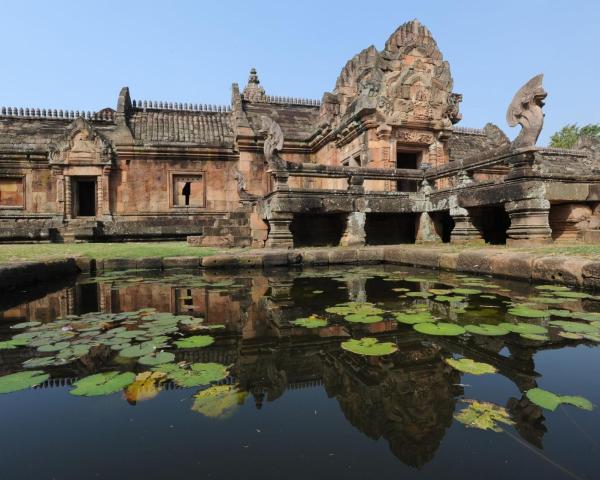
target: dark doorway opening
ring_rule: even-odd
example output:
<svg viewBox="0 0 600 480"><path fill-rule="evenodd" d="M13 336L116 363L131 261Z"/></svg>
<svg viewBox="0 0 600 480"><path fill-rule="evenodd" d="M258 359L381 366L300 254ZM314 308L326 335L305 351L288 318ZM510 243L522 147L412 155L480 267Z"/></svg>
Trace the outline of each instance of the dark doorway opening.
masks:
<svg viewBox="0 0 600 480"><path fill-rule="evenodd" d="M191 188L191 182L186 182L183 187L182 190L182 196L184 196L184 202L185 206L189 206L190 202Z"/></svg>
<svg viewBox="0 0 600 480"><path fill-rule="evenodd" d="M472 210L470 214L474 217L473 223L480 232L485 242L490 244L497 245L506 244L507 235L507 231L510 226L510 217L502 205L484 207Z"/></svg>
<svg viewBox="0 0 600 480"><path fill-rule="evenodd" d="M346 214L294 214L293 220L290 227L293 237L294 247L308 246L338 246L345 229L346 218Z"/></svg>
<svg viewBox="0 0 600 480"><path fill-rule="evenodd" d="M96 184L95 180L85 179L83 180L75 180L74 211L74 216L78 217L95 216L96 214Z"/></svg>
<svg viewBox="0 0 600 480"><path fill-rule="evenodd" d="M401 169L417 169L420 155L420 152L397 151L396 156L396 168ZM417 182L413 180L397 180L397 191L410 192L416 192L418 187Z"/></svg>
<svg viewBox="0 0 600 480"><path fill-rule="evenodd" d="M453 228L454 230L455 223L448 211L442 211L440 212L436 212L430 213L431 218L433 222L435 231L441 239L443 243L449 243L451 239L451 235Z"/></svg>
<svg viewBox="0 0 600 480"><path fill-rule="evenodd" d="M397 214L379 213L367 213L366 218L365 229L367 245L388 245L406 243L415 243L416 237L416 214L410 213Z"/></svg>
<svg viewBox="0 0 600 480"><path fill-rule="evenodd" d="M89 284L81 284L76 286L76 296L77 314L80 315L91 312L99 312L98 284L94 283Z"/></svg>

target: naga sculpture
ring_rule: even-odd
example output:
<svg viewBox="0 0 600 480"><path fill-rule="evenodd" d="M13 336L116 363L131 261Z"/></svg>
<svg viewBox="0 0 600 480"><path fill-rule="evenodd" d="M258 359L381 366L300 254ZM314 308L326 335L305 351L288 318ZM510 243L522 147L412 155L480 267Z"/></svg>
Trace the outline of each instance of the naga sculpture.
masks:
<svg viewBox="0 0 600 480"><path fill-rule="evenodd" d="M260 132L261 134L265 135L264 148L264 153L269 169L274 170L282 169L284 166L284 160L280 158L279 153L282 149L284 140L283 133L278 123L266 116L262 116L261 121L262 122Z"/></svg>
<svg viewBox="0 0 600 480"><path fill-rule="evenodd" d="M519 134L512 143L512 148L523 148L536 146L535 145L543 126L544 114L542 110L547 93L542 87L543 74L539 74L531 79L517 92L508 108L506 117L509 126L513 127L520 123L522 128Z"/></svg>

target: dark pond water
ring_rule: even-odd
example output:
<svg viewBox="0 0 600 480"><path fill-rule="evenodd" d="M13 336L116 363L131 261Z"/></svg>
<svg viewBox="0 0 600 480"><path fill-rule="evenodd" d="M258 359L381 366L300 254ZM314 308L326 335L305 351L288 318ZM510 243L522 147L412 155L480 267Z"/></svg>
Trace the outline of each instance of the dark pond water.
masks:
<svg viewBox="0 0 600 480"><path fill-rule="evenodd" d="M118 272L1 297L0 343L0 398L0 479L55 479L338 478L517 479L600 478L600 313L600 296L500 280L385 266L340 269L196 274L192 272ZM447 361L471 359L491 372L481 375L462 372ZM540 388L544 407L550 395L556 409L543 408L529 398L534 388ZM561 405L547 392L582 397ZM291 323L304 318L312 329Z"/></svg>

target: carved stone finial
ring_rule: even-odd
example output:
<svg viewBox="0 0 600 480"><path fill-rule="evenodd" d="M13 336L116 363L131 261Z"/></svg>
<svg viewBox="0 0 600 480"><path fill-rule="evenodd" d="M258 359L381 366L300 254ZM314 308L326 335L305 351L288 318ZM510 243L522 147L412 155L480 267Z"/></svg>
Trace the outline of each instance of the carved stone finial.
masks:
<svg viewBox="0 0 600 480"><path fill-rule="evenodd" d="M282 150L284 141L283 133L278 123L266 116L261 116L261 126L260 133L265 136L264 147L264 152L265 158L270 169L276 169L283 166L283 161L279 156L279 152Z"/></svg>
<svg viewBox="0 0 600 480"><path fill-rule="evenodd" d="M265 92L264 88L260 86L260 81L258 77L256 69L252 68L250 72L247 85L244 89L243 94L244 100L254 102L259 102L265 100Z"/></svg>
<svg viewBox="0 0 600 480"><path fill-rule="evenodd" d="M513 148L523 148L535 146L537 140L541 132L543 125L544 114L542 110L547 93L542 87L543 74L539 74L531 79L517 92L508 108L506 116L509 126L513 127L520 123L522 128L519 134L512 143Z"/></svg>

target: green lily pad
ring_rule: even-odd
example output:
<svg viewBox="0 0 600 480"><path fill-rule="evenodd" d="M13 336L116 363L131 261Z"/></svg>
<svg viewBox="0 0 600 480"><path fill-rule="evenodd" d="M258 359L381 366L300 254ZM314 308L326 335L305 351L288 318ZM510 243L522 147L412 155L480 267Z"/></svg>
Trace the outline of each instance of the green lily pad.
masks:
<svg viewBox="0 0 600 480"><path fill-rule="evenodd" d="M28 341L25 339L14 339L13 337L13 339L5 341L1 341L0 344L0 350L10 349L14 349L23 346L27 345Z"/></svg>
<svg viewBox="0 0 600 480"><path fill-rule="evenodd" d="M100 373L88 376L74 383L74 389L70 390L70 394L78 396L84 396L89 397L107 395L120 391L132 383L135 379L135 374L131 372L125 372L123 373L116 371Z"/></svg>
<svg viewBox="0 0 600 480"><path fill-rule="evenodd" d="M312 329L315 328L319 328L327 326L328 324L327 320L320 318L316 316L309 316L311 317L297 319L291 322L289 322L296 326Z"/></svg>
<svg viewBox="0 0 600 480"><path fill-rule="evenodd" d="M551 285L539 285L534 287L534 288L538 290L551 291L566 291L570 290L569 288L565 286Z"/></svg>
<svg viewBox="0 0 600 480"><path fill-rule="evenodd" d="M140 345L135 345L124 348L120 350L119 355L125 358L137 358L146 356L152 353L155 349L154 345L150 344L138 344Z"/></svg>
<svg viewBox="0 0 600 480"><path fill-rule="evenodd" d="M433 294L428 292L424 292L410 291L411 292L407 292L406 295L407 297L426 298L433 296Z"/></svg>
<svg viewBox="0 0 600 480"><path fill-rule="evenodd" d="M483 292L480 290L469 288L453 288L452 292L459 295L475 295L480 294Z"/></svg>
<svg viewBox="0 0 600 480"><path fill-rule="evenodd" d="M458 359L448 358L444 360L446 363L455 369L465 373L476 375L489 374L496 373L497 369L493 366L489 364L481 362L477 362L471 359L465 358Z"/></svg>
<svg viewBox="0 0 600 480"><path fill-rule="evenodd" d="M384 318L378 315L373 315L362 313L354 313L344 317L344 321L345 320L352 323L358 323L369 324L381 322Z"/></svg>
<svg viewBox="0 0 600 480"><path fill-rule="evenodd" d="M437 324L433 323L418 323L413 325L413 328L420 333L437 336L457 336L465 333L466 330L461 326L456 324L448 323L444 323L442 322Z"/></svg>
<svg viewBox="0 0 600 480"><path fill-rule="evenodd" d="M530 318L547 318L549 315L548 311L544 310L538 310L522 306L518 306L520 307L516 307L508 309L508 313L512 315L521 317Z"/></svg>
<svg viewBox="0 0 600 480"><path fill-rule="evenodd" d="M215 340L214 337L207 335L197 335L178 340L174 342L174 343L177 348L200 348L208 346L214 343Z"/></svg>
<svg viewBox="0 0 600 480"><path fill-rule="evenodd" d="M583 323L569 321L559 320L555 320L548 322L550 325L559 327L566 332L575 333L591 333L589 334L599 333L599 329L592 325Z"/></svg>
<svg viewBox="0 0 600 480"><path fill-rule="evenodd" d="M542 304L559 304L564 303L565 300L560 298L550 297L531 297L526 301L530 302Z"/></svg>
<svg viewBox="0 0 600 480"><path fill-rule="evenodd" d="M490 430L496 432L501 432L504 430L497 424L513 425L514 423L511 419L509 414L506 409L497 405L492 403L466 399L462 400L470 405L453 416L455 419L467 427L485 430Z"/></svg>
<svg viewBox="0 0 600 480"><path fill-rule="evenodd" d="M382 356L391 354L399 350L395 343L387 342L380 342L375 338L369 337L365 337L361 339L351 339L341 343L341 348L348 351L359 355L370 356Z"/></svg>
<svg viewBox="0 0 600 480"><path fill-rule="evenodd" d="M571 340L580 340L584 338L583 335L576 333L562 331L558 333L558 335L564 338Z"/></svg>
<svg viewBox="0 0 600 480"><path fill-rule="evenodd" d="M551 339L547 335L530 333L521 333L520 336L521 337L525 339L536 341L548 341Z"/></svg>
<svg viewBox="0 0 600 480"><path fill-rule="evenodd" d="M2 376L0 378L0 394L13 392L30 388L39 384L47 380L50 376L41 370L34 371L20 372Z"/></svg>
<svg viewBox="0 0 600 480"><path fill-rule="evenodd" d="M41 322L37 321L27 321L29 322L24 322L15 324L10 327L12 329L22 329L31 327L35 327L41 325Z"/></svg>
<svg viewBox="0 0 600 480"><path fill-rule="evenodd" d="M412 325L418 323L431 323L435 321L434 317L427 310L422 312L411 313L401 312L394 314L397 321L401 323L408 324Z"/></svg>
<svg viewBox="0 0 600 480"><path fill-rule="evenodd" d="M482 324L477 325L465 325L464 327L467 332L478 335L491 336L501 336L506 335L510 333L508 330L498 325Z"/></svg>
<svg viewBox="0 0 600 480"><path fill-rule="evenodd" d="M70 345L69 342L57 342L59 343L43 345L36 349L40 352L56 352L68 347Z"/></svg>
<svg viewBox="0 0 600 480"><path fill-rule="evenodd" d="M144 356L138 359L138 363L145 365L151 366L169 363L175 361L175 354L168 352L154 352Z"/></svg>
<svg viewBox="0 0 600 480"><path fill-rule="evenodd" d="M433 297L435 301L440 302L457 303L466 300L466 298L462 296L450 296L440 295L440 296Z"/></svg>
<svg viewBox="0 0 600 480"><path fill-rule="evenodd" d="M437 296L443 296L451 294L453 291L453 289L436 289L432 288L432 289L427 290L431 293Z"/></svg>
<svg viewBox="0 0 600 480"><path fill-rule="evenodd" d="M228 374L228 368L222 364L214 363L194 363L194 364L183 366L176 364L168 364L158 365L152 368L152 370L164 373L167 377L179 386L187 388L209 384L213 382L222 380L226 378Z"/></svg>
<svg viewBox="0 0 600 480"><path fill-rule="evenodd" d="M526 323L518 323L514 324L505 322L507 323L500 323L498 326L507 330L513 333L522 334L532 334L543 335L547 334L547 329L541 325L537 325Z"/></svg>
<svg viewBox="0 0 600 480"><path fill-rule="evenodd" d="M558 406L562 404L569 404L585 410L591 411L593 410L593 406L591 402L585 398L580 396L563 396L555 394L552 392L539 388L534 388L525 392L528 399L535 404L543 408L554 412Z"/></svg>
<svg viewBox="0 0 600 480"><path fill-rule="evenodd" d="M411 289L400 287L396 288L393 288L392 291L397 292L409 292L410 290Z"/></svg>
<svg viewBox="0 0 600 480"><path fill-rule="evenodd" d="M52 365L56 361L55 357L49 356L51 357L41 357L33 358L23 362L22 366L25 368L37 368Z"/></svg>
<svg viewBox="0 0 600 480"><path fill-rule="evenodd" d="M560 297L564 298L573 299L583 299L590 298L593 296L591 295L583 292L561 291L554 291L553 294Z"/></svg>

